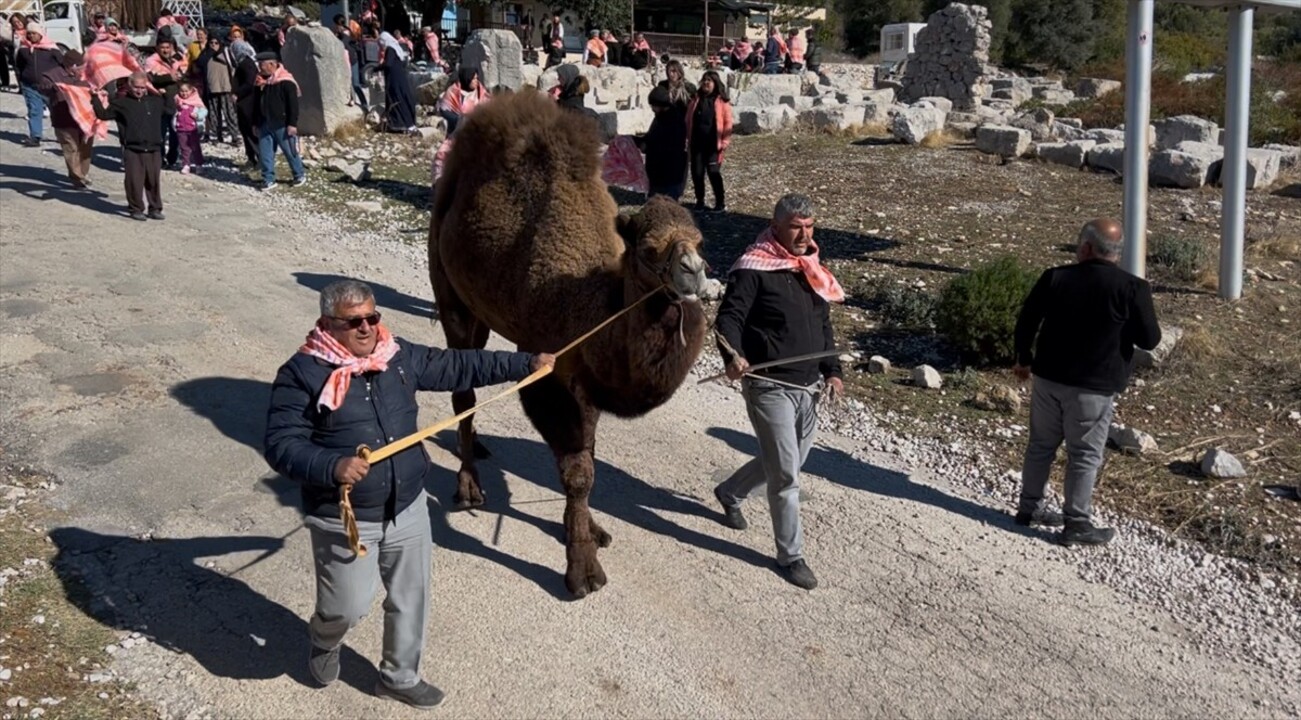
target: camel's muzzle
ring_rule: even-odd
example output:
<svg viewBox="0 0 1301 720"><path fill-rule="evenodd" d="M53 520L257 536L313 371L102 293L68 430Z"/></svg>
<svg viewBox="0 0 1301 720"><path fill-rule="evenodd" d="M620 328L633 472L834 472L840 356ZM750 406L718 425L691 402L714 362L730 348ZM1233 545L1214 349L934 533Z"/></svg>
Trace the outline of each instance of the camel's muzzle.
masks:
<svg viewBox="0 0 1301 720"><path fill-rule="evenodd" d="M670 288L684 300L698 301L700 292L704 289L706 282L706 264L703 258L693 250L684 248L682 252L678 253L676 259L671 268Z"/></svg>

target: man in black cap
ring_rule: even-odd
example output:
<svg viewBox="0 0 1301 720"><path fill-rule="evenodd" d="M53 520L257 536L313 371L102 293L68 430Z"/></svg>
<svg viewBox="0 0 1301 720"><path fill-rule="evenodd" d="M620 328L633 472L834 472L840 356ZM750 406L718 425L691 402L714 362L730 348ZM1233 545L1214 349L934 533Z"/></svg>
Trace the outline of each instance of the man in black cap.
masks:
<svg viewBox="0 0 1301 720"><path fill-rule="evenodd" d="M293 174L293 185L298 186L306 183L305 170L297 147L298 99L301 91L293 76L282 66L276 52L262 52L255 56L259 69L259 75L256 81L256 108L255 125L259 140L259 155L264 191L276 187L275 168L275 151L277 147L283 152Z"/></svg>

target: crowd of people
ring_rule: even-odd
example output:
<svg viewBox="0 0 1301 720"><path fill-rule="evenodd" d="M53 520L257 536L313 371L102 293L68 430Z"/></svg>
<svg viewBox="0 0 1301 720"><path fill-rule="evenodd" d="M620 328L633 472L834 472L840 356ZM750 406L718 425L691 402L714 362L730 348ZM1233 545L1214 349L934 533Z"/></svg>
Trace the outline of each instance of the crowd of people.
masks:
<svg viewBox="0 0 1301 720"><path fill-rule="evenodd" d="M724 67L736 72L760 72L765 74L802 73L806 71L816 73L820 71L822 50L809 30L790 29L784 39L780 29L774 26L770 29L767 41L750 43L747 39L726 40L723 47L709 60L713 67Z"/></svg>
<svg viewBox="0 0 1301 720"><path fill-rule="evenodd" d="M277 149L286 159L296 186L307 181L296 141L300 87L280 61L279 51L298 19L290 13L278 33L261 26L256 34L259 48L248 42L244 28L232 26L224 39L200 27L191 33L165 9L156 21L153 52L144 56L129 41L114 18L96 14L91 29L95 37L84 52L61 49L47 38L41 22L18 14L6 19L7 36L15 39L14 67L27 110L28 135L23 144L39 148L43 140L44 118L48 117L66 162L68 182L79 189L91 187L90 162L95 140L106 137L105 128L95 122L116 122L123 155L123 170L129 217L137 220L164 219L161 180L162 170L176 170L183 174L202 173L206 164L204 145L227 143L244 148L245 169L260 169L262 189L276 188L275 161Z"/></svg>

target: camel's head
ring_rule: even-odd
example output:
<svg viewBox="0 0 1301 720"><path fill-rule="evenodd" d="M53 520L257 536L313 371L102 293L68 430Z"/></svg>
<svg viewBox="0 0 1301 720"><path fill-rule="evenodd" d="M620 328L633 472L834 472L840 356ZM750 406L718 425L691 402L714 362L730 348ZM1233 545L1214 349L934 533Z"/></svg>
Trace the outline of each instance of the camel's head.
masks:
<svg viewBox="0 0 1301 720"><path fill-rule="evenodd" d="M619 231L627 246L630 273L641 291L649 291L661 285L682 300L697 302L706 281L706 262L700 254L703 239L690 214L678 203L663 196L655 196L637 213L631 216L621 215L618 220Z"/></svg>

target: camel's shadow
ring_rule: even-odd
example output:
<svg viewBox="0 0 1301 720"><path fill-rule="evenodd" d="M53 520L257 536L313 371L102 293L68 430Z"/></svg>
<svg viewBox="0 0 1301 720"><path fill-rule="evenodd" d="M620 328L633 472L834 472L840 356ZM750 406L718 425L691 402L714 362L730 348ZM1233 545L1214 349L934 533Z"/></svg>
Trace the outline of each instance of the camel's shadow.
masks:
<svg viewBox="0 0 1301 720"><path fill-rule="evenodd" d="M589 502L592 509L648 531L762 568L775 568L772 559L750 548L682 526L662 516L666 512L717 520L722 513L698 498L686 497L652 485L599 459L599 451L595 464L595 480ZM564 540L564 525L523 511L521 505L512 503L505 472L560 494L553 503L545 503L555 517L562 516L563 496L552 453L545 444L535 440L479 434L479 438L493 456L476 464L486 501L483 510L532 525L562 544ZM571 599L563 583L563 555L557 554L557 569L550 569L507 555L476 540L466 544L463 534L452 530L441 513L431 513L435 523L435 542L452 550L474 554L511 568L558 598ZM435 480L428 491L439 497L448 496L455 487L455 472L436 464ZM436 437L435 442L452 454L456 452L456 434L447 432ZM702 497L710 490L702 484Z"/></svg>

